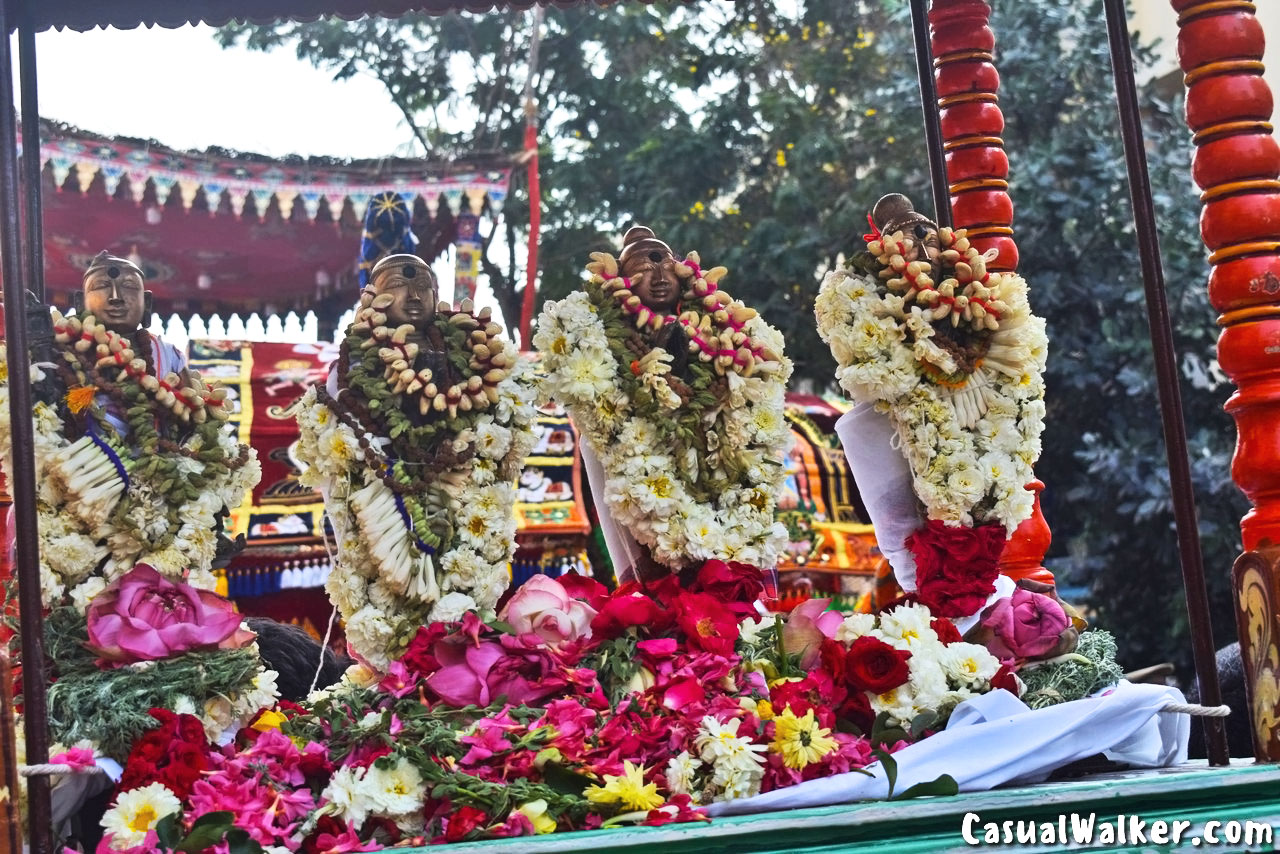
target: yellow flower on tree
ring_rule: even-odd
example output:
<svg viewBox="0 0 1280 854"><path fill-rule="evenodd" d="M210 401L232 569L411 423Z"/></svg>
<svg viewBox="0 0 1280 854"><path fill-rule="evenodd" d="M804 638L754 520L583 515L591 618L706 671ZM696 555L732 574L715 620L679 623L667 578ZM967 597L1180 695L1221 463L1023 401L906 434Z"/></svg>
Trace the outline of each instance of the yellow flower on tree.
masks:
<svg viewBox="0 0 1280 854"><path fill-rule="evenodd" d="M774 718L775 736L770 745L771 751L781 755L786 766L793 769L800 770L817 761L837 748L838 744L828 729L818 725L812 708L799 718L788 707Z"/></svg>
<svg viewBox="0 0 1280 854"><path fill-rule="evenodd" d="M588 787L584 796L593 803L606 804L618 803L630 810L639 811L647 811L657 807L664 803L663 797L658 794L656 784L652 783L644 784L645 767L633 765L630 761L624 761L624 773L619 776L604 774L605 785Z"/></svg>

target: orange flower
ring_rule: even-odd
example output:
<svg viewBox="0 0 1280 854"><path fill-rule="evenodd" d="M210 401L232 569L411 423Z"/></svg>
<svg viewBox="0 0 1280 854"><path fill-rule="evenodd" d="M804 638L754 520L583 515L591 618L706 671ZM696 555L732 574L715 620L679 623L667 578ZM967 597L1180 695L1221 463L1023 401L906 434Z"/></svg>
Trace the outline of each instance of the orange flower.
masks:
<svg viewBox="0 0 1280 854"><path fill-rule="evenodd" d="M86 386L80 386L70 389L65 396L65 400L70 411L75 414L79 414L92 403L98 390L95 386L88 385Z"/></svg>

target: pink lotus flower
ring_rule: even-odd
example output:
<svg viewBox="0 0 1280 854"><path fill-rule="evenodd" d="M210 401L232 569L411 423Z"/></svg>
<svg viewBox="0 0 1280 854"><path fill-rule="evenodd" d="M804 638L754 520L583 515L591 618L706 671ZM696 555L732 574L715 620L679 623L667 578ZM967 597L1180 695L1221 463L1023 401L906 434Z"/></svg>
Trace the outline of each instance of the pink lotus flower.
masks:
<svg viewBox="0 0 1280 854"><path fill-rule="evenodd" d="M790 613L783 627L783 643L788 654L800 654L800 667L807 669L811 668L819 658L822 641L826 638L833 638L844 618L840 612L826 610L831 600L827 599L809 599L794 608Z"/></svg>
<svg viewBox="0 0 1280 854"><path fill-rule="evenodd" d="M983 627L990 630L995 637L987 644L992 654L1003 660L1030 658L1048 653L1057 645L1062 632L1068 628L1070 621L1061 606L1050 596L1019 588L1009 598L998 600L982 618Z"/></svg>
<svg viewBox="0 0 1280 854"><path fill-rule="evenodd" d="M590 625L598 612L585 602L572 598L561 583L545 575L535 575L520 587L506 604L500 617L511 625L517 635L534 634L547 644L556 646L590 636Z"/></svg>
<svg viewBox="0 0 1280 854"><path fill-rule="evenodd" d="M509 703L518 705L538 700L563 688L567 682L547 649L504 634L497 641L484 640L476 644L449 639L438 642L433 652L442 667L426 679L426 685L448 704L459 707L471 704L486 706L504 696Z"/></svg>
<svg viewBox="0 0 1280 854"><path fill-rule="evenodd" d="M241 626L241 618L229 601L211 591L199 590L184 583L169 581L148 564L138 564L128 573L110 585L92 601L87 612L88 648L115 666L137 662L167 658L194 651L242 648L257 636Z"/></svg>

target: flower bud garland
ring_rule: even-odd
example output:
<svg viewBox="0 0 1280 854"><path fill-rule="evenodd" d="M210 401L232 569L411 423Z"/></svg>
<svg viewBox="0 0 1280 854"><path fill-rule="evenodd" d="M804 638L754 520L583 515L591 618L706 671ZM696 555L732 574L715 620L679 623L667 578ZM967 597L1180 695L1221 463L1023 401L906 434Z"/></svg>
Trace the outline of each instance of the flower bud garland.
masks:
<svg viewBox="0 0 1280 854"><path fill-rule="evenodd" d="M659 316L643 305L611 254L593 253L584 290L545 305L534 340L547 369L540 394L565 406L597 455L606 474L605 497L615 518L663 564L676 569L719 557L772 568L787 535L774 520L774 500L784 476L782 460L791 439L782 406L791 364L783 355L782 336L753 311L718 288L724 267L703 271L696 252L674 266L683 288L682 311L678 316ZM678 377L672 371L673 354L652 345L644 335L678 323L688 347L687 369Z"/></svg>
<svg viewBox="0 0 1280 854"><path fill-rule="evenodd" d="M135 352L135 343L99 324L93 316L65 317L53 310L54 369L66 390L65 407L38 402L33 406L42 596L47 608L69 603L83 613L92 598L139 563L149 563L165 576L207 590L216 586L211 568L222 518L261 477L255 451L237 442L224 425L229 414L225 389L205 384L196 372L155 376L149 352ZM13 474L7 375L0 382L0 449L6 474ZM107 406L124 415L125 432L107 415Z"/></svg>
<svg viewBox="0 0 1280 854"><path fill-rule="evenodd" d="M938 257L928 258L921 245L903 232L868 235L867 251L858 255L850 267L830 271L824 278L815 307L819 332L838 362L837 380L854 399L875 404L889 415L912 471L915 491L930 519L964 527L999 522L1010 533L1031 514L1034 495L1025 488L1032 479L1044 424L1043 377L1048 346L1043 320L1031 314L1025 281L1015 274L987 271L988 258L971 246L964 230L938 229Z"/></svg>
<svg viewBox="0 0 1280 854"><path fill-rule="evenodd" d="M413 326L388 327L385 311L392 298L366 291L341 346L336 400L320 387L308 390L298 407L299 457L309 464L301 481L322 491L337 540L338 559L326 585L345 622L349 644L368 663L381 669L398 657L419 625L470 609L490 612L506 587L515 534L514 479L534 442L532 394L527 368L485 308L476 313L469 299L455 309L441 302L427 332L443 344L444 372L422 366Z"/></svg>

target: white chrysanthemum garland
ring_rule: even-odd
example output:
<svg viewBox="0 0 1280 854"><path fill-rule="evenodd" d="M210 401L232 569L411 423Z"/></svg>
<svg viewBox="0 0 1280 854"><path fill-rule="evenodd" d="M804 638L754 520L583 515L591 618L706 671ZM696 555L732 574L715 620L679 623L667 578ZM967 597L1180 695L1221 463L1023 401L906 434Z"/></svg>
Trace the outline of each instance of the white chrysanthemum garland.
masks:
<svg viewBox="0 0 1280 854"><path fill-rule="evenodd" d="M489 335L487 347L510 371L494 385L491 406L440 414L431 442L446 445L465 459L472 448L475 456L440 472L429 489L406 495L396 493L376 472L370 461L403 463L396 457L400 436L389 437L385 424L367 424L361 436L351 425L359 420L342 416L312 388L304 396L296 414L301 434L297 454L309 464L300 481L321 491L337 542L337 561L325 587L343 618L350 647L371 665L382 670L400 654L419 626L438 620L457 620L468 610L490 613L509 582L508 566L515 543L514 479L535 441L532 426L535 417L530 369L511 344ZM418 503L449 519L448 535L436 544L422 542L422 516L413 516ZM379 376L365 381L383 383L388 395L383 411L402 402L394 384ZM458 314L442 304L437 323ZM360 336L356 321L347 335ZM379 356L370 349L370 365Z"/></svg>
<svg viewBox="0 0 1280 854"><path fill-rule="evenodd" d="M815 307L819 332L838 362L837 380L854 399L875 404L890 416L912 471L915 491L930 519L967 527L997 521L1011 534L1032 512L1034 495L1025 488L1034 479L1033 466L1040 453L1045 410L1043 376L1048 346L1043 320L1031 314L1025 281L1015 274L986 271L986 261L969 243L963 230L939 229L943 273L935 286L927 261L917 259L919 247L900 232L871 240L861 270L837 269L825 275ZM971 361L958 360L956 350L967 348Z"/></svg>
<svg viewBox="0 0 1280 854"><path fill-rule="evenodd" d="M541 395L565 406L599 458L607 477L604 494L615 519L651 550L656 561L678 569L717 557L768 568L776 564L786 530L774 520L775 497L784 478L783 458L792 438L782 410L791 364L783 355L783 336L748 308L717 288L723 267L703 272L696 252L675 267L684 289L685 310L678 318L654 316L630 290L631 282L619 276L613 257L597 252L584 290L545 306L533 341L548 371L541 384ZM682 323L689 337L688 377L673 383L670 353L651 347L636 330L656 329L667 323Z"/></svg>
<svg viewBox="0 0 1280 854"><path fill-rule="evenodd" d="M243 445L213 418L191 425L186 436L171 443L151 443L143 453L105 425L95 401L84 401L87 418L93 419L102 435L71 440L56 408L36 401L33 411L42 600L47 608L68 602L83 614L92 598L139 563L149 563L165 576L202 589L214 589L217 581L210 568L216 554L220 512L238 506L261 477L256 451ZM0 351L0 452L6 476L12 478L12 452L7 369ZM177 421L172 402L149 397L130 423L151 419ZM200 475L204 488L176 501L165 470L183 476ZM193 372L189 386L169 386L212 392ZM43 381L44 373L33 367L33 381ZM149 471L147 464L155 458L164 464ZM69 342L58 342L70 359Z"/></svg>

